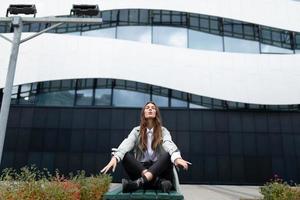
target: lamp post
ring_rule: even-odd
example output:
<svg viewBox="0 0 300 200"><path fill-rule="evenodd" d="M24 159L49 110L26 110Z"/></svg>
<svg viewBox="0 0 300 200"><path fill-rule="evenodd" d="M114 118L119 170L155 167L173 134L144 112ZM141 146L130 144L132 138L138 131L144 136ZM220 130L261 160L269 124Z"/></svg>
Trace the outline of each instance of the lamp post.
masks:
<svg viewBox="0 0 300 200"><path fill-rule="evenodd" d="M81 18L76 17L77 16L98 16L100 12L98 6L99 5L73 5L71 12L75 17L68 18L58 17L60 18L54 17L35 18L37 11L35 5L17 4L19 5L14 4L9 6L7 10L6 17L0 17L0 22L6 22L11 23L14 31L13 41L3 35L0 34L0 37L12 43L12 48L9 63L6 79L5 88L4 86L0 115L0 164L1 166L2 159L5 136L8 118L11 100L11 97L14 79L17 61L19 49L20 44L40 35L61 25L65 23L73 23L80 24L84 23L93 24L98 24L103 22L101 18ZM32 23L55 23L52 26L21 40L21 36L22 32L23 22ZM8 14L33 14L35 17L22 17L18 16L8 17Z"/></svg>

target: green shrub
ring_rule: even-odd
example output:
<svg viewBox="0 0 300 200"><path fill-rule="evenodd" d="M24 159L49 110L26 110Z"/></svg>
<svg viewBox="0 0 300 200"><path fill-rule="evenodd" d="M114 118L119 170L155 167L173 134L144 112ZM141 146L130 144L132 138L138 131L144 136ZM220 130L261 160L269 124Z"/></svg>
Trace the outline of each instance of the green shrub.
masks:
<svg viewBox="0 0 300 200"><path fill-rule="evenodd" d="M76 176L71 176L71 178L67 179L57 171L54 177L46 170L42 172L38 170L34 167L25 167L20 169L19 173L12 169L4 169L0 178L0 199L11 200L78 200L82 199L97 200L101 200L104 194L108 189L111 181L111 177L107 175L99 175L88 177L86 177L84 171L79 172Z"/></svg>
<svg viewBox="0 0 300 200"><path fill-rule="evenodd" d="M276 176L275 177L275 178L265 184L264 186L260 187L260 193L264 196L263 199L266 200L300 200L300 191L299 186L298 188L296 184L294 184L291 186L286 182Z"/></svg>

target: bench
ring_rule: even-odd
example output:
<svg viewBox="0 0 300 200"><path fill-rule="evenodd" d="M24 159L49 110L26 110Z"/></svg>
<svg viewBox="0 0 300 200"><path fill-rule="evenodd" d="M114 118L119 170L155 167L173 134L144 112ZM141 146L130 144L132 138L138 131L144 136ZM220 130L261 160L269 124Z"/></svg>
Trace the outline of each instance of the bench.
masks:
<svg viewBox="0 0 300 200"><path fill-rule="evenodd" d="M119 187L118 187L112 191L108 192L104 195L104 200L132 200L157 200L155 199L164 200L182 200L184 199L183 195L174 190L175 191L171 191L168 193L164 193L159 190L138 190L134 192L130 193L123 193L122 190L122 186L121 186Z"/></svg>
<svg viewBox="0 0 300 200"><path fill-rule="evenodd" d="M173 167L173 182L176 190L172 190L168 193L164 193L160 190L138 190L134 192L130 193L123 193L122 190L122 186L118 187L115 189L104 194L104 200L128 200L132 199L137 200L152 200L156 199L163 200L183 200L184 198L180 190L178 175L175 167Z"/></svg>

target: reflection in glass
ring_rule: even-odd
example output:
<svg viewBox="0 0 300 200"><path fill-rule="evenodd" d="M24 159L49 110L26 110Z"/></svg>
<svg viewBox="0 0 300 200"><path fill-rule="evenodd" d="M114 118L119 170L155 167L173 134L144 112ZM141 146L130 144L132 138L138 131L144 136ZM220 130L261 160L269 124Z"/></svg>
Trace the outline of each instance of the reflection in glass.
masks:
<svg viewBox="0 0 300 200"><path fill-rule="evenodd" d="M224 39L225 51L230 52L236 52L253 53L259 53L259 43L260 42L247 40L234 38L228 37L224 37Z"/></svg>
<svg viewBox="0 0 300 200"><path fill-rule="evenodd" d="M133 91L129 91L118 89L114 89L113 92L113 106L128 107L142 107L144 104L150 100L150 94L137 92Z"/></svg>
<svg viewBox="0 0 300 200"><path fill-rule="evenodd" d="M183 47L187 47L187 29L183 28L164 27L154 26L153 29L153 43L157 44L161 44L170 46Z"/></svg>
<svg viewBox="0 0 300 200"><path fill-rule="evenodd" d="M111 105L111 89L96 89L95 92L95 105L100 106L107 106Z"/></svg>
<svg viewBox="0 0 300 200"><path fill-rule="evenodd" d="M42 106L73 106L74 102L75 92L74 90L68 90L64 91L52 92L46 93L42 93L38 94L37 99L37 105Z"/></svg>
<svg viewBox="0 0 300 200"><path fill-rule="evenodd" d="M26 92L24 93L20 93L19 102L17 103L22 104L35 104L35 95L30 95L30 92Z"/></svg>
<svg viewBox="0 0 300 200"><path fill-rule="evenodd" d="M289 49L282 48L270 45L265 44L261 44L261 52L264 53L274 53L289 54L293 54L293 50Z"/></svg>
<svg viewBox="0 0 300 200"><path fill-rule="evenodd" d="M194 49L203 49L208 50L223 51L223 46L222 37L220 36L215 35L197 31L191 30L189 30L189 43L188 47Z"/></svg>
<svg viewBox="0 0 300 200"><path fill-rule="evenodd" d="M148 43L151 43L151 27L147 26L123 26L125 27L119 26L121 27L117 27L117 37L118 39L122 39L136 41Z"/></svg>
<svg viewBox="0 0 300 200"><path fill-rule="evenodd" d="M173 98L171 100L171 107L187 107L188 103L187 101L180 100Z"/></svg>
<svg viewBox="0 0 300 200"><path fill-rule="evenodd" d="M189 108L192 109L209 109L209 107L207 107L200 105L192 103L189 103Z"/></svg>
<svg viewBox="0 0 300 200"><path fill-rule="evenodd" d="M152 101L156 103L159 107L168 107L168 97L156 95L152 95Z"/></svg>
<svg viewBox="0 0 300 200"><path fill-rule="evenodd" d="M93 90L91 89L85 89L81 90L77 90L76 97L76 105L92 105L93 95Z"/></svg>
<svg viewBox="0 0 300 200"><path fill-rule="evenodd" d="M300 50L295 50L296 55L297 54L300 54Z"/></svg>
<svg viewBox="0 0 300 200"><path fill-rule="evenodd" d="M115 38L115 36L116 28L104 28L106 29L101 29L89 31L83 32L82 33L83 36L100 37L111 38Z"/></svg>

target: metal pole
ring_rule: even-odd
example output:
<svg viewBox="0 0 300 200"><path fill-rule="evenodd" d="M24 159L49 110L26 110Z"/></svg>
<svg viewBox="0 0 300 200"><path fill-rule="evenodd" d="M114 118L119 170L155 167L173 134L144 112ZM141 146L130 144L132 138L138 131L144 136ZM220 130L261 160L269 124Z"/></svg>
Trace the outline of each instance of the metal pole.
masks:
<svg viewBox="0 0 300 200"><path fill-rule="evenodd" d="M12 24L14 29L14 36L12 44L12 49L10 57L8 69L6 78L6 82L5 87L3 91L4 93L3 95L1 108L0 115L0 163L1 165L5 136L6 130L9 112L10 107L11 97L14 79L15 72L17 61L18 54L22 31L22 18L18 16L14 16L12 20Z"/></svg>

